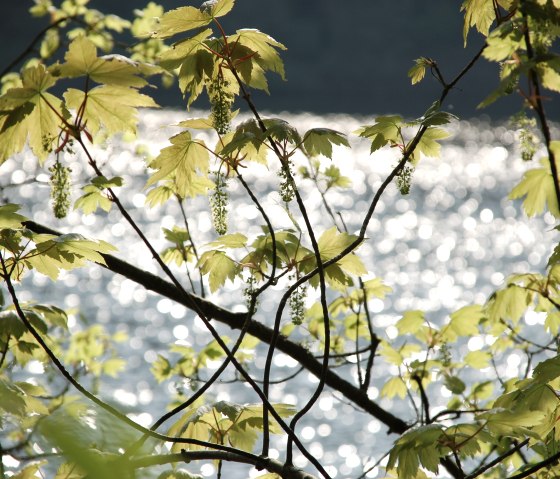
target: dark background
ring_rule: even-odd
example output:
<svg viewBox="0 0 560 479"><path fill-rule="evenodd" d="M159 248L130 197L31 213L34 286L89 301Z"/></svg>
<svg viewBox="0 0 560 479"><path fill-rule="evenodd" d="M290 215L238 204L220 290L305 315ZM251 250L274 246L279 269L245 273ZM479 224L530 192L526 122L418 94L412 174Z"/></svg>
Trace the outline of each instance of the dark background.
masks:
<svg viewBox="0 0 560 479"><path fill-rule="evenodd" d="M445 78L450 80L460 71L483 45L483 37L472 30L467 48L463 48L461 0L237 0L233 11L222 19L227 31L232 32L238 28L258 28L289 48L283 54L288 82L283 82L274 75L269 75L271 96L255 93L254 97L260 110L300 112L365 114L369 115L399 113L409 117L419 117L440 93L439 83L428 73L423 83L412 86L406 74L416 58L424 56L436 59ZM485 114L499 121L520 109L521 98L514 94L483 110L477 110L476 106L497 84L498 66L483 59L450 94L442 108L464 118ZM3 4L0 20L0 66L8 63L28 44L38 30L46 24L46 20L33 18L27 14L27 9L33 4L31 0L0 0ZM133 8L143 8L148 0L91 0L89 5L104 12L113 12L130 20ZM156 98L163 105L180 107L184 105L175 87ZM166 10L187 4L198 6L200 2L184 0L160 0ZM549 113L558 116L558 107L548 102Z"/></svg>

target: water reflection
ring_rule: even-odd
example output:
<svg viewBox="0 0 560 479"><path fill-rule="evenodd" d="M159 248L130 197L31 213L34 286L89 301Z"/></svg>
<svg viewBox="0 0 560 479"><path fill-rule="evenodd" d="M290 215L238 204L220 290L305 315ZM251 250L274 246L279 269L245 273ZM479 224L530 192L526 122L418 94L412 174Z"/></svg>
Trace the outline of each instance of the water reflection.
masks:
<svg viewBox="0 0 560 479"><path fill-rule="evenodd" d="M547 232L537 239L532 231L546 231L554 221L549 215L544 220L523 218L515 204L503 199L526 167L514 152L514 135L503 126L491 127L487 123L462 121L452 126L454 137L443 145L441 160L423 159L416 171L410 196L402 198L393 184L379 203L368 229L369 242L360 249L360 256L375 275L383 276L395 292L385 300L373 299L370 305L379 332L389 339L397 337L396 321L405 309L423 309L434 323L444 321L449 312L471 302L482 302L504 279L504 274L530 269L542 270L551 245ZM164 411L167 398L148 372L151 363L172 343L203 347L210 339L201 320L182 306L152 294L128 280L94 267L81 272L63 273L57 285L36 274L24 280L20 298L53 301L66 308L79 308L90 321L103 323L108 329L128 332L129 340L120 351L129 361L127 372L118 381L105 383L101 393L131 408L139 421L147 425ZM315 457L320 458L334 477L357 476L387 449L385 437L376 445L376 435L383 426L325 391L316 408L301 424L300 435ZM165 245L159 226L171 228L179 223L179 207L145 208L145 163L136 155L138 145L154 156L166 143L166 136L178 130L165 125L182 120L182 113L165 111L144 113L137 143L113 142L108 149L97 149L95 154L103 163L104 176L123 175L126 186L118 191L125 204L159 250ZM116 210L108 214L88 215L72 212L65 223L56 223L44 209L49 193L43 173L38 172L35 161L24 155L1 166L2 177L20 186L36 177L40 181L10 191L11 202L35 200L23 214L57 228L107 240L119 247L119 256L150 271L157 271L156 264ZM353 181L352 193L331 191L326 195L333 211L340 211L350 231L358 230L371 197L395 163L398 152L386 149L370 157L368 144L351 137L352 151L337 147L333 161ZM279 228L294 228L276 193L278 180L273 168L258 167L244 171L244 179L262 196L262 205ZM260 234L261 216L234 181L229 190L236 208L231 208L230 229L254 235ZM302 372L294 384L275 384L271 389L272 400L304 405L318 381L314 376ZM200 245L214 237L206 198L195 198L186 204L193 237ZM339 116L324 118L303 114L286 118L301 130L323 126L349 132L367 121ZM256 396L247 388L218 384L209 393L217 399L253 402ZM317 232L328 226L317 191L304 196ZM278 286L271 294L262 298L259 320L269 325L283 286ZM227 287L223 294L210 297L236 311L245 309L237 287ZM280 352L274 359L274 378L284 378L296 370L297 363ZM524 366L518 356L507 357L504 373L514 375ZM486 337L472 337L465 347L465 352L476 351L488 342ZM73 184L85 185L86 173L80 165L72 166ZM384 380L378 376L368 393L377 399ZM542 324L543 318L536 313L525 318L526 324ZM216 473L212 465L206 463L199 472L206 477ZM272 458L285 448L282 440L275 439ZM398 414L394 402L383 397L380 404ZM261 356L250 365L252 373L264 368ZM298 454L295 465L306 466L307 460ZM375 467L367 476L374 477L383 471ZM355 366L340 374L355 375ZM221 333L232 334L228 328L218 328ZM303 181L302 190L308 189L311 183ZM174 384L164 386L172 393ZM196 135L207 140L205 132ZM442 397L450 392L442 388Z"/></svg>

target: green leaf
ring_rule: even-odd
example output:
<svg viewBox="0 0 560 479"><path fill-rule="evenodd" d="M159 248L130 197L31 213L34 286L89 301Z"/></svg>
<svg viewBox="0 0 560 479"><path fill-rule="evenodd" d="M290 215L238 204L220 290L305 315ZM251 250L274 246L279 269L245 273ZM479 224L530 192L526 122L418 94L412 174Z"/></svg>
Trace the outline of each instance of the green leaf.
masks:
<svg viewBox="0 0 560 479"><path fill-rule="evenodd" d="M0 205L0 229L22 228L22 223L28 220L27 218L17 213L22 206L15 204L8 203L10 204Z"/></svg>
<svg viewBox="0 0 560 479"><path fill-rule="evenodd" d="M24 391L15 384L11 382L0 379L0 409L9 414L20 416L24 416L27 412L26 402L24 397L25 395Z"/></svg>
<svg viewBox="0 0 560 479"><path fill-rule="evenodd" d="M72 41L65 56L66 63L56 67L61 76L72 78L83 76L87 76L96 82L129 88L130 87L139 88L147 85L147 81L139 76L143 72L142 65L121 55L109 55L102 57L97 57L97 50L92 41L85 37L81 36Z"/></svg>
<svg viewBox="0 0 560 479"><path fill-rule="evenodd" d="M464 359L465 363L466 364L471 367L478 370L483 369L489 366L491 358L491 354L486 351L471 351L467 353Z"/></svg>
<svg viewBox="0 0 560 479"><path fill-rule="evenodd" d="M546 209L558 219L560 216L560 212L549 164L546 159L541 160L542 168L532 169L526 172L520 182L513 189L509 195L509 199L515 199L524 198L522 205L526 214L530 217L543 213Z"/></svg>
<svg viewBox="0 0 560 479"><path fill-rule="evenodd" d="M27 140L34 154L43 162L51 151L56 141L61 128L61 118L69 118L68 113L60 100L46 91L55 84L56 80L48 73L43 65L39 65L25 69L22 73L22 87L10 89L0 97L0 165L12 155L21 151Z"/></svg>
<svg viewBox="0 0 560 479"><path fill-rule="evenodd" d="M363 282L366 292L369 299L372 295L380 299L384 299L388 293L392 292L392 288L384 284L382 278L374 278Z"/></svg>
<svg viewBox="0 0 560 479"><path fill-rule="evenodd" d="M248 239L246 236L240 233L230 234L222 235L219 239L208 244L208 246L219 248L242 248L246 246Z"/></svg>
<svg viewBox="0 0 560 479"><path fill-rule="evenodd" d="M152 35L155 38L167 38L177 34L206 26L213 20L210 14L192 6L185 6L166 12L161 18L158 26Z"/></svg>
<svg viewBox="0 0 560 479"><path fill-rule="evenodd" d="M232 282L238 273L239 269L236 263L222 251L209 251L202 254L199 265L203 274L209 274L209 284L211 292L214 292L220 288L228 278Z"/></svg>
<svg viewBox="0 0 560 479"><path fill-rule="evenodd" d="M158 171L151 176L147 183L147 187L161 180L165 180L172 175L175 181L176 191L183 198L192 192L192 184L198 173L207 174L209 165L209 153L201 140L193 140L189 131L185 131L170 138L171 146L166 147L161 150L159 155L150 163L150 167Z"/></svg>
<svg viewBox="0 0 560 479"><path fill-rule="evenodd" d="M540 383L547 383L555 379L560 376L560 357L558 355L554 357L543 361L538 364L535 368L533 374L534 379Z"/></svg>
<svg viewBox="0 0 560 479"><path fill-rule="evenodd" d="M268 35L254 29L241 29L228 38L228 42L235 47L232 54L238 72L244 83L254 88L263 90L268 92L268 84L264 74L267 70L279 74L285 80L285 74L283 62L277 50L286 50L285 46L278 42Z"/></svg>
<svg viewBox="0 0 560 479"><path fill-rule="evenodd" d="M83 188L86 193L76 200L74 204L74 210L81 209L84 214L90 214L96 212L99 207L108 213L110 211L112 204L111 200L100 190L90 185Z"/></svg>
<svg viewBox="0 0 560 479"><path fill-rule="evenodd" d="M235 0L211 0L204 2L200 9L202 9L214 18L218 18L223 16L230 12L234 5Z"/></svg>
<svg viewBox="0 0 560 479"><path fill-rule="evenodd" d="M446 342L454 342L460 337L468 337L479 334L478 325L484 317L484 311L482 305L469 305L458 310L451 314L449 323L443 328L441 333L442 339Z"/></svg>
<svg viewBox="0 0 560 479"><path fill-rule="evenodd" d="M523 45L524 41L523 33L522 29L512 25L510 21L493 30L492 32L488 37L486 41L486 47L484 48L483 55L486 59L493 61L498 62L508 59Z"/></svg>
<svg viewBox="0 0 560 479"><path fill-rule="evenodd" d="M421 139L417 145L414 153L419 152L428 157L440 157L441 146L437 140L441 140L450 136L448 132L440 128L431 127L426 130Z"/></svg>
<svg viewBox="0 0 560 479"><path fill-rule="evenodd" d="M157 108L158 106L151 97L139 93L136 89L117 85L105 85L95 87L86 93L80 90L69 88L64 95L68 107L77 110L83 108L83 119L87 126L87 130L94 135L103 127L109 135L128 132L135 134L138 121L138 107L146 107Z"/></svg>
<svg viewBox="0 0 560 479"><path fill-rule="evenodd" d="M286 142L295 145L301 145L302 140L297 130L286 121L279 118L271 118L263 120L266 130L263 135L265 137L271 137L281 143Z"/></svg>
<svg viewBox="0 0 560 479"><path fill-rule="evenodd" d="M372 140L370 154L388 144L394 145L402 143L402 139L400 134L403 121L402 117L398 116L382 116L375 119L376 123L372 125L362 127L355 132L361 137L367 138Z"/></svg>
<svg viewBox="0 0 560 479"><path fill-rule="evenodd" d="M464 44L466 47L467 41L467 37L470 27L475 27L482 35L487 36L491 25L495 19L495 14L493 0L464 0L460 10L465 12L463 34Z"/></svg>
<svg viewBox="0 0 560 479"><path fill-rule="evenodd" d="M466 387L465 383L457 376L453 376L447 375L444 381L445 386L454 394L460 395L465 391Z"/></svg>
<svg viewBox="0 0 560 479"><path fill-rule="evenodd" d="M486 313L491 320L497 322L504 319L510 319L516 324L526 311L528 306L532 301L532 292L513 284L509 284L506 288L495 292L489 300L486 306Z"/></svg>
<svg viewBox="0 0 560 479"><path fill-rule="evenodd" d="M344 134L334 130L326 128L315 128L307 131L304 136L303 145L305 152L310 156L315 156L322 155L332 160L332 145L342 145L348 147L350 146Z"/></svg>
<svg viewBox="0 0 560 479"><path fill-rule="evenodd" d="M422 81L425 75L426 67L432 66L433 61L425 57L421 57L415 60L415 64L408 72L408 76L411 80L412 86Z"/></svg>
<svg viewBox="0 0 560 479"><path fill-rule="evenodd" d="M336 256L346 248L356 241L358 237L344 232L338 232L338 231L335 225L324 232L318 240L318 246L322 260L328 260Z"/></svg>
<svg viewBox="0 0 560 479"><path fill-rule="evenodd" d="M380 393L382 397L392 398L396 396L400 397L402 399L406 396L407 388L405 383L402 378L398 377L394 377L387 381L383 386Z"/></svg>
<svg viewBox="0 0 560 479"><path fill-rule="evenodd" d="M412 311L406 311L401 319L396 324L400 334L416 333L424 324L425 322L424 312L419 310Z"/></svg>

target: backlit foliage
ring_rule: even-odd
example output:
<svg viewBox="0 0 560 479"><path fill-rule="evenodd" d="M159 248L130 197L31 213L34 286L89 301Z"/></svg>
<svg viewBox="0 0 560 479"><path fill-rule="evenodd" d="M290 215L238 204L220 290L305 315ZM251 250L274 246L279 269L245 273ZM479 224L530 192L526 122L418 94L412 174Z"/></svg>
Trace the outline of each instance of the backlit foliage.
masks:
<svg viewBox="0 0 560 479"><path fill-rule="evenodd" d="M3 280L0 317L0 452L4 458L24 458L12 477L129 478L145 467L166 466L159 477L197 477L177 464L213 460L220 477L230 461L248 464L266 472L262 477L332 477L299 436L299 420L316 407L320 393L333 394L380 421L395 437L386 444L385 476L412 479L447 473L456 478L553 477L559 474L560 360L560 244L552 252L545 271L511 274L484 304L466 305L438 325L427 311L407 310L394 326L398 334L390 336L375 324L371 304L392 294L380 271L367 271L360 246L369 241L367 227L382 194L393 181L403 196L409 193L424 157L440 157L442 143L449 135L446 126L458 118L440 108L445 97L482 58L495 64L498 80L480 107L518 92L524 111L516 118L522 159L534 163L512 189L508 198L520 201L525 214L560 216L559 141L553 140L543 101L560 93L560 57L555 50L560 32L559 0L466 0L456 8L464 14L463 42L471 41L473 29L486 39L481 52L453 79L445 79L436 60L421 56L408 72L412 85L426 80L428 71L440 83L442 94L412 121L395 114L376 117L353 133L353 141L367 142L372 155L387 147L398 154L398 161L375 192L367 185L368 204L359 231L348 232L344 220L329 208L328 191L352 189L352 178L343 175L336 153L352 145L345 134L325 127L300 131L283 119L262 117L249 92L254 89L269 92L268 75L284 78L283 43L253 28L226 32L220 20L236 6L234 0L211 0L170 10L151 2L129 21L90 8L88 0L37 0L30 13L49 18L50 26L41 35L35 57L24 59L3 75L0 102L0 164L32 156L51 181L54 218L65 218L75 193L74 209L85 215L101 211L124 218L159 269L158 277L139 259L137 268L111 255L119 253L109 243L74 232L58 233L21 214L22 205L0 205L0 275ZM109 335L100 324L89 325L79 312L60 309L61 298L51 297L52 304L20 299L19 282L39 274L58 282L67 271L100 266L191 310L213 338L197 347L176 343L145 367L159 383L174 384L167 411L148 428L104 400L98 386L105 376L116 377L127 366L114 346L127 338L122 334ZM177 82L185 108L184 117L155 157L144 159L146 208L175 204L175 226L161 225L162 252L152 246L159 240L140 228L119 197L127 177L106 177L97 154L115 136L130 138L138 134L138 109L159 107L149 93L159 79L165 86ZM271 367L280 354L289 356L317 378L307 403L300 408L271 401ZM293 225L280 227L262 205L265 194L245 179L243 173L265 167L277 175L275 198ZM191 234L185 204L205 195L216 234L208 244L198 244ZM228 366L258 400L254 404L231 401L215 401L212 389ZM235 182L259 213L252 230L242 232L227 216L237 205L227 187ZM330 226L319 231L310 220L303 182L315 188ZM505 377L499 363L512 354L522 356L526 369L517 377ZM265 324L256 319L264 294L273 290L280 291ZM413 414L404 420L382 406L384 397L412 406ZM527 338L526 316L538 313L543 319L539 343ZM277 461L270 458L270 434L285 435L285 444ZM74 165L88 171L88 182L72 187L68 179ZM195 101L206 102L209 117L196 119L187 110ZM295 448L309 460L309 474L292 466ZM444 387L449 393L446 408L432 409L433 396ZM464 354L465 341L474 336L485 338L482 348ZM35 382L25 381L25 368L35 365L45 372ZM220 292L235 290L233 310L223 308ZM343 378L336 367L351 361L353 374ZM234 329L230 337L218 333L214 323L223 323ZM369 387L382 376L379 403ZM234 103L252 116L238 121ZM264 373L254 372L254 362L264 365ZM129 35L130 44L123 48L121 37Z"/></svg>

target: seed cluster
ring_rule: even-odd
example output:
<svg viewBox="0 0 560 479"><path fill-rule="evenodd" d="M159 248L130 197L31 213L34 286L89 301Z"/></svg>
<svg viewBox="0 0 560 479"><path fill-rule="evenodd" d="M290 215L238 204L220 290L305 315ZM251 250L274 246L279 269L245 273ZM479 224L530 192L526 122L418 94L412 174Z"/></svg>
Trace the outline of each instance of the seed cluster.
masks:
<svg viewBox="0 0 560 479"><path fill-rule="evenodd" d="M59 219L66 217L70 206L71 184L70 178L71 168L64 166L57 159L54 165L49 168L51 174L50 179L52 206L54 216Z"/></svg>
<svg viewBox="0 0 560 479"><path fill-rule="evenodd" d="M223 135L230 131L231 128L232 106L234 100L234 96L227 88L230 83L221 76L216 77L209 85L207 89L211 105L211 117L213 126L219 135Z"/></svg>
<svg viewBox="0 0 560 479"><path fill-rule="evenodd" d="M414 172L414 166L406 164L399 173L397 177L397 186L399 190L402 195L409 195L410 191L412 176Z"/></svg>
<svg viewBox="0 0 560 479"><path fill-rule="evenodd" d="M227 190L227 178L220 172L215 173L215 189L213 193L210 197L210 206L212 215L212 219L215 231L219 235L223 235L227 233L227 207L229 196Z"/></svg>

